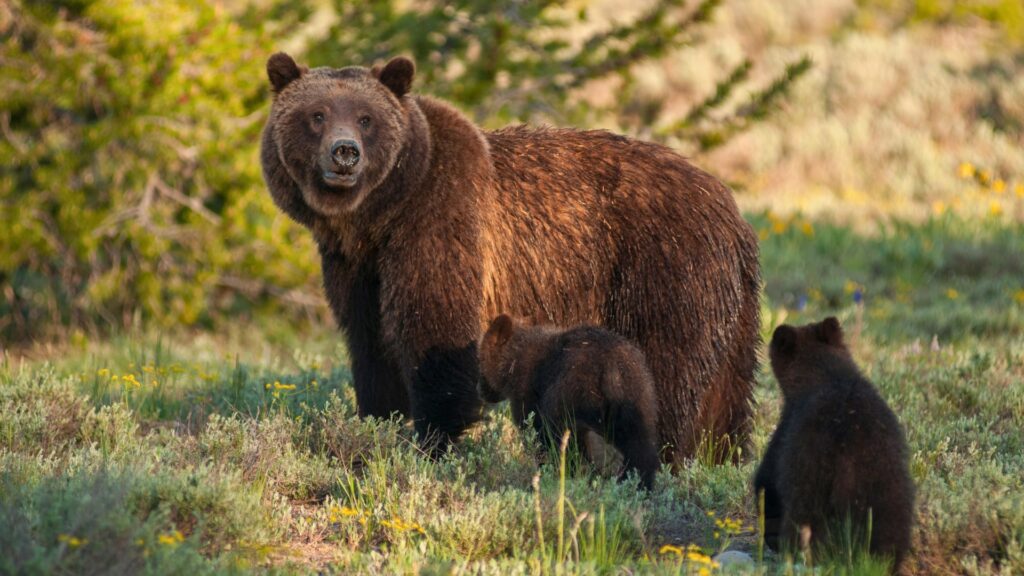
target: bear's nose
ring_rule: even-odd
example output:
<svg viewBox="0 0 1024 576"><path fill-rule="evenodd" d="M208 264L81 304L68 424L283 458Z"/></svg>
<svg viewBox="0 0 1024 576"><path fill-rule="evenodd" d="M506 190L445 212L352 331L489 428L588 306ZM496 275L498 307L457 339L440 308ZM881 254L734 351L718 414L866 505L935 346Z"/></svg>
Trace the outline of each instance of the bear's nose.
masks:
<svg viewBox="0 0 1024 576"><path fill-rule="evenodd" d="M361 155L359 145L355 140L349 139L339 139L334 142L331 147L331 154L334 161L338 166L345 167L353 167L358 163Z"/></svg>

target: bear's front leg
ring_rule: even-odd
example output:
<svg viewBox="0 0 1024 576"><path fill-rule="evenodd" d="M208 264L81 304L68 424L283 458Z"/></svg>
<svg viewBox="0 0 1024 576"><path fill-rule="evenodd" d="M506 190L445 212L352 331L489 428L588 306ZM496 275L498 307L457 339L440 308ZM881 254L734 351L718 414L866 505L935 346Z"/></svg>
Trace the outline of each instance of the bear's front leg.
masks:
<svg viewBox="0 0 1024 576"><path fill-rule="evenodd" d="M477 342L481 325L482 278L480 257L469 235L443 230L440 234L421 236L413 245L405 244L394 247L382 262L381 316L385 341L399 359L402 375L408 389L415 426L422 443L435 453L440 453L466 429L482 417L482 403L478 391L479 373Z"/></svg>
<svg viewBox="0 0 1024 576"><path fill-rule="evenodd" d="M379 275L371 262L353 263L338 253L322 252L322 263L325 291L336 320L343 330L350 359L359 416L389 418L396 412L406 417L410 416L408 393L395 359L386 353L381 334L380 299L380 282Z"/></svg>
<svg viewBox="0 0 1024 576"><path fill-rule="evenodd" d="M417 433L425 446L440 453L466 429L481 418L482 403L477 390L479 375L476 342L470 342L462 347L435 346L425 351L418 356L409 379L413 418Z"/></svg>

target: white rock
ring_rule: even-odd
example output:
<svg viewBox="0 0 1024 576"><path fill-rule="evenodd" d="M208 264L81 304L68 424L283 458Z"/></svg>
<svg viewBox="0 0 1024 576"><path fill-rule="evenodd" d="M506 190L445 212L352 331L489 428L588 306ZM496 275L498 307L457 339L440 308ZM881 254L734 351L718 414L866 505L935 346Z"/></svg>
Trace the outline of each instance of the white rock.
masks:
<svg viewBox="0 0 1024 576"><path fill-rule="evenodd" d="M714 561L719 563L722 567L733 566L753 565L754 563L753 558L748 554L743 552L732 550L728 550L713 557Z"/></svg>

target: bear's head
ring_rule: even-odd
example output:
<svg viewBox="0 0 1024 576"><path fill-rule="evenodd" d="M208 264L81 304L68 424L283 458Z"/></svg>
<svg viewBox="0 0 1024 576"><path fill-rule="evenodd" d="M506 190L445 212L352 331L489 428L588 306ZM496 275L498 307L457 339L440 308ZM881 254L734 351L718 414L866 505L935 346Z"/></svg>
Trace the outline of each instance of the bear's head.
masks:
<svg viewBox="0 0 1024 576"><path fill-rule="evenodd" d="M848 371L852 365L852 358L845 344L841 326L835 317L829 317L822 321L797 327L786 325L779 326L774 332L770 343L769 352L771 366L785 398L790 398L812 389L816 386L834 370Z"/></svg>
<svg viewBox="0 0 1024 576"><path fill-rule="evenodd" d="M300 221L309 221L312 214L330 217L355 211L371 192L381 185L400 161L408 140L411 100L407 95L412 84L415 68L412 61L403 57L394 58L384 66L371 69L360 67L310 69L299 65L288 54L276 53L267 61L267 72L275 96L262 140L262 160L264 175L275 201L285 211Z"/></svg>
<svg viewBox="0 0 1024 576"><path fill-rule="evenodd" d="M480 372L481 376L480 389L481 396L486 402L493 403L498 402L508 397L509 390L505 390L510 370L514 370L514 359L509 358L510 354L510 343L519 328L519 323L507 314L501 314L494 319L481 338L479 349Z"/></svg>

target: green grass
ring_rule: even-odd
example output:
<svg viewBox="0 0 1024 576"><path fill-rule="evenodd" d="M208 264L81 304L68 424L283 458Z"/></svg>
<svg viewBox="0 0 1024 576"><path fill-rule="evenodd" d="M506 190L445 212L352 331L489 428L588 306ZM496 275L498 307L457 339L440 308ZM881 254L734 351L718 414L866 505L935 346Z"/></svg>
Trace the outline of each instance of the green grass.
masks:
<svg viewBox="0 0 1024 576"><path fill-rule="evenodd" d="M344 353L333 330L273 337L241 327L235 333L216 335L128 335L96 343L77 336L64 346L26 350L23 358L6 357L0 370L0 549L0 573L79 573L94 569L110 573L351 572L447 574L620 573L697 574L708 565L685 547L695 543L705 555L729 548L759 556L750 478L780 411L779 392L766 369L759 376L753 437L739 465L716 466L702 456L672 472L662 469L654 492L644 497L633 482L619 484L558 450L538 463L539 439L521 434L501 407L447 455L434 461L420 453L410 427L400 421L358 420ZM909 566L914 573L1010 574L1024 572L1024 245L1024 227L993 221L934 220L919 226L892 223L864 236L847 227L759 214L748 216L761 231L765 280L764 335L780 322L803 322L836 313L847 328L857 358L906 425L918 498L915 550ZM885 568L849 549L822 559L766 554L755 566L727 573L810 574L809 561L822 574L878 574ZM722 449L708 444L702 455Z"/></svg>

